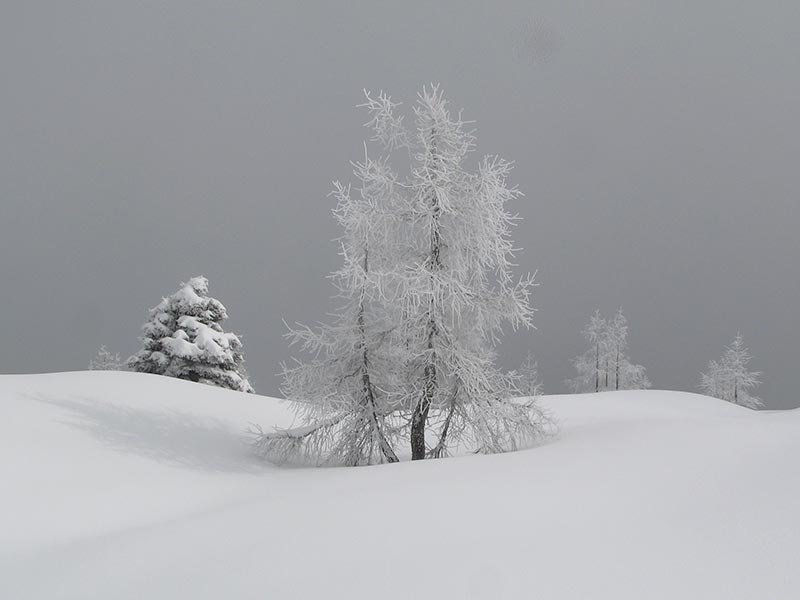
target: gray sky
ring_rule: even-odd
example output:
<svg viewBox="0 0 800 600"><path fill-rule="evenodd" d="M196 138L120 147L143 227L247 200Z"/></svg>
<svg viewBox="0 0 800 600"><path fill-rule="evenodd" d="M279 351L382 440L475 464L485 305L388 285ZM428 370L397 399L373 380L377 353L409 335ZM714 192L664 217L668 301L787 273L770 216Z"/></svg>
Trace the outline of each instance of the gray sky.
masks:
<svg viewBox="0 0 800 600"><path fill-rule="evenodd" d="M700 370L741 330L766 383L759 390L770 408L800 406L797 387L800 287L800 118L800 3L620 0L487 2L283 2L34 2L3 0L0 14L0 373L83 369L101 342L127 356L136 350L138 330L151 306L193 274L209 276L212 294L229 307L229 328L242 334L253 382L260 393L276 394L278 362L288 357L281 319L315 322L331 308L328 274L337 264L330 180L349 177L349 161L362 153L364 114L355 108L363 88L384 89L410 104L421 83L440 82L454 105L478 123L478 153L498 153L517 162L513 180L527 195L513 207L524 217L516 232L521 270L539 270L537 331L508 336L501 350L505 365L515 367L529 347L536 353L547 392L563 391L562 380L572 374L569 359L584 349L579 331L595 307L610 313L622 305L629 319L632 357L646 366L656 388L695 390Z"/></svg>

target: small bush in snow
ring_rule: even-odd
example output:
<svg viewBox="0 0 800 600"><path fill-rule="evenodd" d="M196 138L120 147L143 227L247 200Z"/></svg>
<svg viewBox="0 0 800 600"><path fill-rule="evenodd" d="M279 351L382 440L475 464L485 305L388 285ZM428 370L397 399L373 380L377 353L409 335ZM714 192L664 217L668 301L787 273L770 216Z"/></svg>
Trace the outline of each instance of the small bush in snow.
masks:
<svg viewBox="0 0 800 600"><path fill-rule="evenodd" d="M88 366L89 370L97 370L122 371L126 370L124 363L117 353L113 354L107 350L106 345L101 345L96 356L90 361Z"/></svg>

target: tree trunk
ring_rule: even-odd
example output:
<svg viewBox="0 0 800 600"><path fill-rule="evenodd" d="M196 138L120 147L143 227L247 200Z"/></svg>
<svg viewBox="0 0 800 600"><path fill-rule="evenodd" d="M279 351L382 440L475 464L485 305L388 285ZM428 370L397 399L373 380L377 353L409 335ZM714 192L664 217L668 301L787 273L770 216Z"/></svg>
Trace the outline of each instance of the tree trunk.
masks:
<svg viewBox="0 0 800 600"><path fill-rule="evenodd" d="M374 396L367 368L367 354L365 349L363 356L362 380L364 387L364 391L368 406L368 417L379 446L387 462L392 463L398 462L398 457L389 443L380 427Z"/></svg>
<svg viewBox="0 0 800 600"><path fill-rule="evenodd" d="M358 319L361 347L361 359L362 391L368 420L374 437L377 442L384 457L390 463L398 462L398 458L381 429L378 414L373 388L369 372L369 360L366 342L366 331L364 317L364 305L362 296L359 306ZM368 250L365 246L363 265L365 274L368 270Z"/></svg>
<svg viewBox="0 0 800 600"><path fill-rule="evenodd" d="M599 392L599 382L600 378L599 363L599 344L596 344L596 367L595 372L596 370L595 385L595 392Z"/></svg>
<svg viewBox="0 0 800 600"><path fill-rule="evenodd" d="M615 377L615 388L618 392L620 384L619 382L620 370L620 365L619 346L617 346L616 351Z"/></svg>
<svg viewBox="0 0 800 600"><path fill-rule="evenodd" d="M434 346L434 339L437 332L436 323L432 316L433 304L433 299L431 299L428 327L428 340L427 345L428 355L423 377L423 388L422 395L413 412L411 424L411 440L412 460L421 460L425 458L426 452L425 436L428 414L436 392L437 382L436 356Z"/></svg>
<svg viewBox="0 0 800 600"><path fill-rule="evenodd" d="M441 243L439 227L440 214L441 210L433 180L429 179L430 187L428 191L431 214L430 251L428 262L428 267L430 274L430 297L428 309L427 356L423 376L423 386L422 395L415 407L412 415L410 439L412 455L412 460L423 460L426 454L425 433L429 411L437 390L437 373L435 345L434 341L438 334L435 303L436 293L436 272L441 269L441 261L440 257ZM434 128L431 132L431 151L433 164L437 164L436 133Z"/></svg>
<svg viewBox="0 0 800 600"><path fill-rule="evenodd" d="M451 397L449 410L443 426L439 441L435 448L431 451L430 456L433 458L440 458L445 455L447 440L447 436L449 431L449 427L455 410L455 405L459 387L458 383L456 383Z"/></svg>
<svg viewBox="0 0 800 600"><path fill-rule="evenodd" d="M411 429L411 440L412 460L421 460L425 458L426 453L425 432L428 414L436 391L436 367L432 356L425 368L423 394L416 406L412 416ZM432 344L432 336L429 336L429 342L428 346L429 352L433 353Z"/></svg>

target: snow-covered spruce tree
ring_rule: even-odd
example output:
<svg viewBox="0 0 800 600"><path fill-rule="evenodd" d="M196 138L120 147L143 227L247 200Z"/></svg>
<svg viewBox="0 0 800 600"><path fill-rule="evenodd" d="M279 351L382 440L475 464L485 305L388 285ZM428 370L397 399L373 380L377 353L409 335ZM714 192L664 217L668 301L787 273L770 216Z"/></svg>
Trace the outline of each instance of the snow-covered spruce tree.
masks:
<svg viewBox="0 0 800 600"><path fill-rule="evenodd" d="M121 371L125 370L125 366L118 353L113 354L107 349L105 345L101 345L96 356L90 361L88 366L89 370L100 370Z"/></svg>
<svg viewBox="0 0 800 600"><path fill-rule="evenodd" d="M632 363L628 354L628 333L627 320L620 309L611 320L607 320L600 315L599 311L595 312L584 332L584 336L590 344L590 348L583 354L577 357L574 362L578 375L567 383L575 392L645 389L651 386L644 366Z"/></svg>
<svg viewBox="0 0 800 600"><path fill-rule="evenodd" d="M227 318L226 309L219 301L208 296L208 280L200 275L182 284L177 292L166 298L150 311L150 317L142 329L142 349L127 361L129 368L134 371L164 375L213 385L244 392L254 392L245 374L241 340L235 334L224 332L221 325Z"/></svg>
<svg viewBox="0 0 800 600"><path fill-rule="evenodd" d="M759 385L761 372L748 371L748 365L752 357L744 344L742 334L738 332L733 343L725 348L725 352L719 361L711 360L706 373L701 374L701 390L708 395L753 409L763 406L763 400L750 394L752 390Z"/></svg>
<svg viewBox="0 0 800 600"><path fill-rule="evenodd" d="M538 365L533 355L533 353L529 351L516 373L518 376L518 386L522 394L529 397L535 397L541 395L542 391L542 384L538 372Z"/></svg>
<svg viewBox="0 0 800 600"><path fill-rule="evenodd" d="M403 248L408 258L402 269L395 270L401 281L392 290L397 332L409 353L403 397L410 414L409 432L412 460L442 456L454 444L462 441L483 452L509 451L542 435L546 421L532 399L512 400L520 394L513 377L498 370L494 347L506 322L513 327L530 326L532 311L528 302L533 278L513 279L510 230L513 220L505 205L520 194L505 183L513 165L497 157L485 157L474 172L467 171L465 161L474 148L475 138L459 115L452 115L438 85L421 90L414 110L415 128L408 131L395 113L397 105L382 93L377 99L366 96L375 138L389 151L406 148L411 162L407 180L397 190L396 204L404 216L407 241ZM431 427L438 429L438 441L429 448L425 435Z"/></svg>
<svg viewBox="0 0 800 600"><path fill-rule="evenodd" d="M387 208L386 198L392 193L393 176L384 163L373 161L367 157L363 163L354 163L355 173L362 183L358 196L351 195L350 188L335 182L334 194L338 201L333 214L344 230L340 249L345 264L331 276L344 306L334 317L333 323L313 329L301 326L289 330L288 338L314 358L284 368L283 394L294 401L303 423L300 427L268 433L259 430L256 445L257 451L266 457L281 461L290 461L299 455L318 463L354 466L379 462L397 462L398 458L393 446L398 433L397 425L387 418L395 409L396 395L391 391L401 387L395 376L397 365L403 364L403 357L395 356L387 340L391 337L392 320L382 299L386 272L397 259L388 241L395 235L399 224L396 215Z"/></svg>
<svg viewBox="0 0 800 600"><path fill-rule="evenodd" d="M156 306L149 311L149 317L146 323L142 326L140 340L143 346L136 354L128 358L126 362L128 368L133 371L147 373L164 375L170 363L170 357L163 351L162 340L171 337L177 329L177 320L178 316L173 303L169 297L164 297Z"/></svg>

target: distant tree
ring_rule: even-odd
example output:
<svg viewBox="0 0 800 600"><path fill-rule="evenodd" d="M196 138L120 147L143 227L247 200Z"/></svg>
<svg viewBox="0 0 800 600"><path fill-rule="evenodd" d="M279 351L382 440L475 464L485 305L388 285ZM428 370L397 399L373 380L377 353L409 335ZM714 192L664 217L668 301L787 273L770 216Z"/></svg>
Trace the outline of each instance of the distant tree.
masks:
<svg viewBox="0 0 800 600"><path fill-rule="evenodd" d="M589 349L573 361L579 375L567 382L570 388L577 392L642 389L650 388L651 384L642 365L632 363L628 354L628 331L627 320L620 309L610 321L602 317L598 311L591 317L588 325L584 331L584 336L590 344Z"/></svg>
<svg viewBox="0 0 800 600"><path fill-rule="evenodd" d="M631 363L625 356L621 361L618 379L618 385L617 390L637 390L650 388L652 384L646 374L646 370L644 366Z"/></svg>
<svg viewBox="0 0 800 600"><path fill-rule="evenodd" d="M751 391L760 384L761 372L748 371L748 365L752 357L744 344L742 334L738 332L731 346L726 346L722 358L718 361L710 361L706 372L701 374L700 389L708 395L753 409L763 406L763 401L759 398L751 395Z"/></svg>
<svg viewBox="0 0 800 600"><path fill-rule="evenodd" d="M624 385L621 386L622 379L627 377L630 364L626 365L626 354L628 346L627 337L627 321L620 308L608 324L606 333L607 339L607 344L606 371L605 375L606 389L609 389L609 374L612 377L615 390L626 389Z"/></svg>
<svg viewBox="0 0 800 600"><path fill-rule="evenodd" d="M113 354L107 349L105 345L101 345L96 356L90 361L88 366L89 370L98 370L121 371L125 371L125 366L118 353Z"/></svg>
<svg viewBox="0 0 800 600"><path fill-rule="evenodd" d="M607 343L608 339L608 323L601 315L599 310L596 310L583 332L584 337L589 344L589 349L574 359L573 363L578 373L576 377L567 382L570 388L576 392L600 391L601 384L604 380L603 369L608 353Z"/></svg>
<svg viewBox="0 0 800 600"><path fill-rule="evenodd" d="M541 395L542 391L542 384L538 372L538 364L534 358L533 353L529 351L525 359L516 372L518 376L518 386L523 395L529 397L535 397Z"/></svg>
<svg viewBox="0 0 800 600"><path fill-rule="evenodd" d="M129 368L134 371L164 375L218 386L245 392L254 392L245 374L241 340L234 334L224 332L221 325L227 318L226 309L219 301L208 296L208 279L202 277L195 277L184 283L176 293L164 299L150 311L150 317L142 329L142 349L127 361Z"/></svg>
<svg viewBox="0 0 800 600"><path fill-rule="evenodd" d="M612 382L614 390L626 390L645 389L652 386L646 374L646 369L641 365L632 363L629 357L628 334L627 320L620 308L615 315L608 323L608 328L606 332L606 341L607 353L605 378L606 384L605 389L612 389Z"/></svg>

